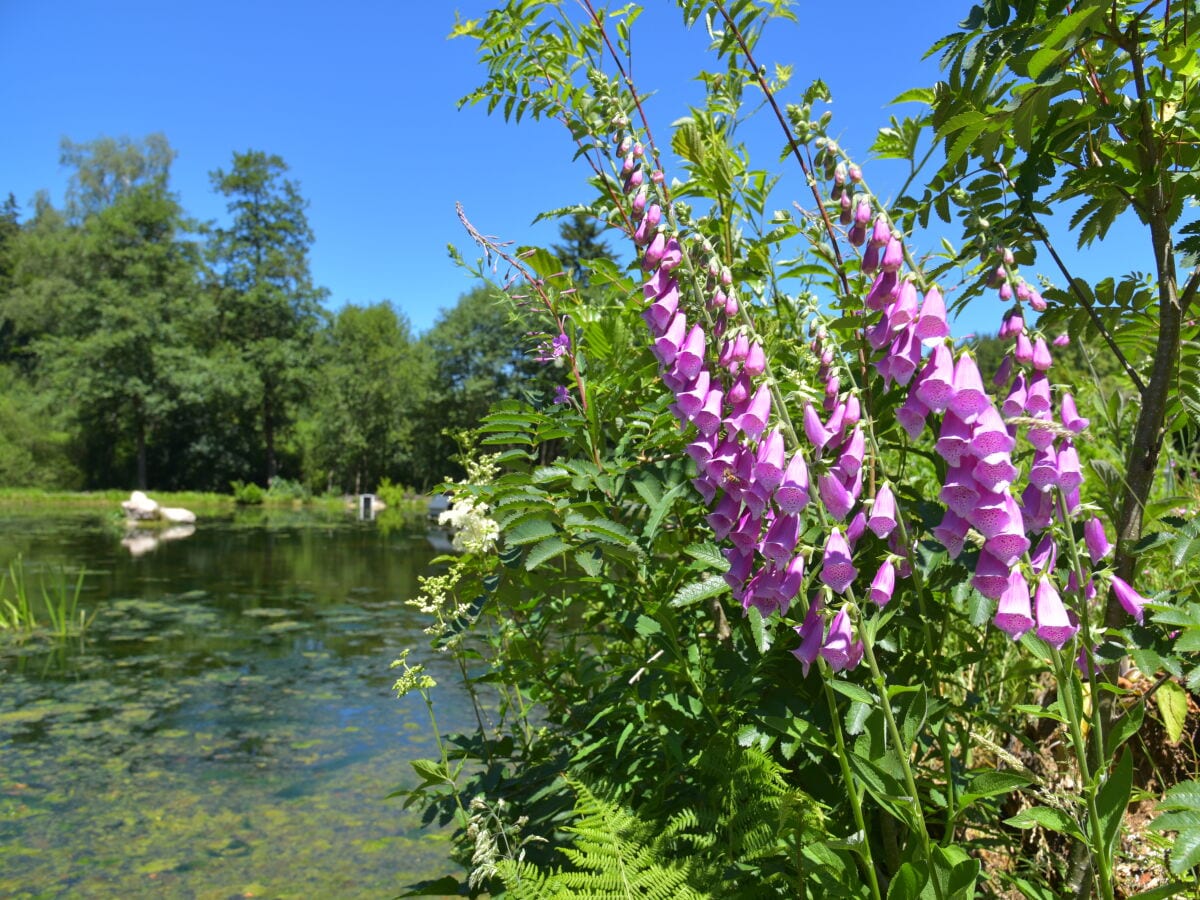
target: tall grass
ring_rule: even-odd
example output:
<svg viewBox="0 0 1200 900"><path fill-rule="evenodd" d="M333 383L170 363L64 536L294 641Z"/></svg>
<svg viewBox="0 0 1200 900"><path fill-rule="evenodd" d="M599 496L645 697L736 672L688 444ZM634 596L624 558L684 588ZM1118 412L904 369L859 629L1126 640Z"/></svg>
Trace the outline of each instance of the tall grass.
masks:
<svg viewBox="0 0 1200 900"><path fill-rule="evenodd" d="M96 613L89 615L78 607L85 573L81 570L72 587L61 569L52 583L48 585L45 578L39 580L38 589L49 635L59 639L80 636L86 631ZM21 557L10 562L7 572L0 574L0 630L9 631L27 638L40 628L31 598L32 592L28 583Z"/></svg>

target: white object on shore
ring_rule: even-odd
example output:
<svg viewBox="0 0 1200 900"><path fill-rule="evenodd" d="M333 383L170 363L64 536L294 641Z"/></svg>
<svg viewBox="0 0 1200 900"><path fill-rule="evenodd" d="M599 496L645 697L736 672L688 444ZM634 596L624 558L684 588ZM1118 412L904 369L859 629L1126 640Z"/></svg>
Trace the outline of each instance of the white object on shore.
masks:
<svg viewBox="0 0 1200 900"><path fill-rule="evenodd" d="M129 500L123 501L121 505L128 518L137 521L162 521L172 524L193 524L196 520L195 513L182 508L162 507L154 500L141 491L133 491Z"/></svg>

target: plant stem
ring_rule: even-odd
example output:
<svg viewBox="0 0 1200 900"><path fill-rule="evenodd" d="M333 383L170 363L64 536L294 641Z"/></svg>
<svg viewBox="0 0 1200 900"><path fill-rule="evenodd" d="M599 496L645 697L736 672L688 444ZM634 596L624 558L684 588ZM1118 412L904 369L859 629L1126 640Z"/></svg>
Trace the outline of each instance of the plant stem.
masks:
<svg viewBox="0 0 1200 900"><path fill-rule="evenodd" d="M1098 786L1093 780L1088 760L1087 745L1082 735L1081 720L1081 710L1077 709L1074 700L1074 674L1064 661L1061 651L1055 647L1052 651L1052 658L1067 721L1068 729L1084 789L1088 815L1086 833L1102 900L1114 900L1111 878L1111 860L1105 851L1097 802Z"/></svg>
<svg viewBox="0 0 1200 900"><path fill-rule="evenodd" d="M828 665L824 659L817 659L823 690L829 711L836 744L838 760L843 782L845 784L856 828L862 837L860 852L864 863L873 900L881 900L881 894L863 814L861 800L848 761L848 755L835 695L831 685L831 674L828 670Z"/></svg>

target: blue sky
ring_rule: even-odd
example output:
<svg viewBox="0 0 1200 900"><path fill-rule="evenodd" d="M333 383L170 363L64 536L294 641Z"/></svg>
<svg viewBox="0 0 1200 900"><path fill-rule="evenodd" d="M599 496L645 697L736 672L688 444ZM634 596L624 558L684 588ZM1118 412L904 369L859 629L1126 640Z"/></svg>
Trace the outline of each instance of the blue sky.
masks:
<svg viewBox="0 0 1200 900"><path fill-rule="evenodd" d="M310 204L309 219L317 237L311 261L315 280L330 290L330 306L391 299L421 332L472 283L449 260L445 246L452 241L473 258L454 213L460 200L479 230L521 243L554 242L558 230L551 222L530 226L537 213L586 198L585 167L571 163L572 146L563 128L548 122L508 125L479 108L457 109L457 100L483 79L470 40L447 40L457 8L464 18L478 17L492 4L478 0L460 2L384 0L168 3L158 0L0 0L0 103L5 137L0 141L0 197L11 191L24 205L42 188L61 204L69 172L58 165L59 141L164 132L178 153L171 181L189 215L222 221L225 204L210 190L209 171L228 167L233 152L254 148L284 157ZM841 26L830 24L830 4L802 0L794 6L801 24L777 24L767 37L761 62L795 64L794 92L821 76L834 92L835 129L848 149L863 158L877 128L887 122L889 99L907 87L932 83L937 66L920 58L932 41L953 29L970 2L925 1L917 15L880 0L864 0L842 7ZM704 58L707 39L702 29L686 33L670 3L652 0L635 33L644 51L633 74L644 90L658 91L648 108L661 136L701 93L691 78ZM766 127L747 135L761 164L772 165L782 140ZM976 327L994 331L990 315Z"/></svg>

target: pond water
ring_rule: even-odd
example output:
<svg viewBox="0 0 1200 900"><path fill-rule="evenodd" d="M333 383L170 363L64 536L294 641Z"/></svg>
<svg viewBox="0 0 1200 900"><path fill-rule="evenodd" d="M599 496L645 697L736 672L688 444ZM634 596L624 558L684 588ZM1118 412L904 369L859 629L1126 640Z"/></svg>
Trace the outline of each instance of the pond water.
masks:
<svg viewBox="0 0 1200 900"><path fill-rule="evenodd" d="M408 760L437 756L420 696L395 699L389 663L408 646L438 677L439 724L444 731L467 727L470 710L452 690L453 677L426 656L420 614L405 604L435 551L418 521L406 529L284 512L201 520L194 533L150 547L153 537L131 542L119 521L100 513L11 513L0 510L0 568L21 555L30 586L85 571L80 607L94 617L83 639L0 639L0 897L338 898L394 896L413 881L450 872L446 834L422 826L418 814L386 794L416 781Z"/></svg>

